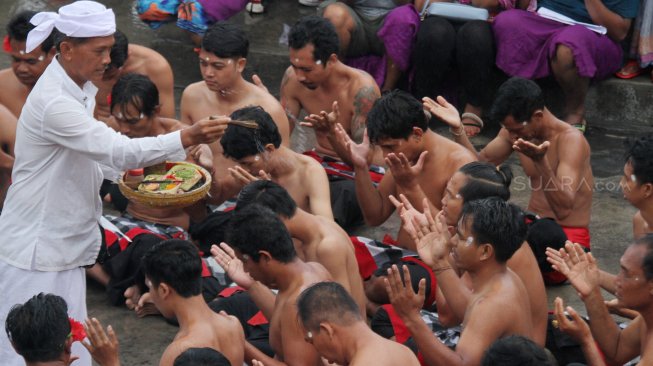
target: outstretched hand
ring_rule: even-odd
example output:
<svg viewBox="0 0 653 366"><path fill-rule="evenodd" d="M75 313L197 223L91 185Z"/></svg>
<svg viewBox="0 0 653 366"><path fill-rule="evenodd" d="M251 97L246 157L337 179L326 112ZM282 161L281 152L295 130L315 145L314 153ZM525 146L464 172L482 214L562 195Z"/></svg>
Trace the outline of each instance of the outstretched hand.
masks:
<svg viewBox="0 0 653 366"><path fill-rule="evenodd" d="M180 133L183 147L188 147L199 144L206 144L214 142L220 139L224 134L231 119L227 116L212 116L195 122L192 126L182 129Z"/></svg>
<svg viewBox="0 0 653 366"><path fill-rule="evenodd" d="M87 341L82 342L82 344L89 352L94 360L99 364L103 366L120 366L119 353L119 343L116 335L111 325L108 326L105 332L101 323L98 319L93 318L85 320L85 326L84 326L87 336Z"/></svg>
<svg viewBox="0 0 653 366"><path fill-rule="evenodd" d="M388 198L398 211L402 223L402 227L414 241L417 236L415 227L413 224L414 221L421 225L428 225L428 221L426 215L414 208L405 195L401 194L399 196L400 201L391 194ZM424 198L423 204L428 205L427 199Z"/></svg>
<svg viewBox="0 0 653 366"><path fill-rule="evenodd" d="M550 248L546 249L547 260L555 270L566 276L581 298L584 299L594 291L599 289L599 270L595 259L591 253L586 253L583 248L578 244L567 241L564 248L557 250Z"/></svg>
<svg viewBox="0 0 653 366"><path fill-rule="evenodd" d="M248 289L253 285L255 281L244 269L243 262L237 258L233 249L225 243L221 243L219 247L216 245L212 245L211 249L211 253L216 261L225 271L229 278L235 282L239 286Z"/></svg>
<svg viewBox="0 0 653 366"><path fill-rule="evenodd" d="M336 124L335 132L338 143L345 147L349 155L349 161L356 167L367 169L369 159L370 161L372 151L366 128L365 130L363 140L361 144L356 144L346 132L340 123Z"/></svg>
<svg viewBox="0 0 653 366"><path fill-rule="evenodd" d="M420 155L416 163L413 165L403 153L396 154L392 153L388 154L385 159L385 162L392 172L393 177L397 185L401 187L409 188L417 184L417 177L421 174L428 151L423 151Z"/></svg>
<svg viewBox="0 0 653 366"><path fill-rule="evenodd" d="M424 305L426 281L423 277L419 282L418 293L413 290L410 273L407 266L402 265L403 279L396 264L387 270L387 276L384 280L387 293L391 303L394 309L402 320L408 319L412 316L418 315Z"/></svg>
<svg viewBox="0 0 653 366"><path fill-rule="evenodd" d="M442 210L434 217L429 208L428 202L424 202L424 214L427 220L427 224L417 222L416 220L413 220L413 225L415 229L415 236L411 235L416 244L418 254L423 261L432 268L439 267L446 261L451 249L451 237Z"/></svg>
<svg viewBox="0 0 653 366"><path fill-rule="evenodd" d="M452 104L448 103L446 99L441 96L439 96L434 100L428 97L422 98L424 109L444 122L453 130L461 131L463 127L459 112Z"/></svg>
<svg viewBox="0 0 653 366"><path fill-rule="evenodd" d="M512 147L514 151L520 152L534 161L538 161L542 159L546 154L550 145L550 141L546 141L538 145L532 143L523 139L519 138L514 143Z"/></svg>
<svg viewBox="0 0 653 366"><path fill-rule="evenodd" d="M335 132L336 124L340 118L340 112L338 102L334 101L332 105L332 109L330 112L322 111L318 114L311 114L305 117L305 121L300 123L301 126L309 127L314 129L318 132L325 134L332 134Z"/></svg>

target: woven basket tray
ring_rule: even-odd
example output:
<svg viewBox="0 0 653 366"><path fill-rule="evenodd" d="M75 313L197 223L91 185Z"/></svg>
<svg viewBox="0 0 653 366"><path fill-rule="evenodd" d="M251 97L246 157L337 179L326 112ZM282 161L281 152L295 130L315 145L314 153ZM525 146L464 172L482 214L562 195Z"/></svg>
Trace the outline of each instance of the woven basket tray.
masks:
<svg viewBox="0 0 653 366"><path fill-rule="evenodd" d="M125 172L118 181L119 190L128 200L154 207L173 207L180 208L189 206L201 200L207 195L211 185L212 178L209 172L205 169L195 164L184 162L173 162L174 165L181 164L185 164L190 165L197 169L204 177L204 184L198 188L191 191L177 194L143 192L132 189L125 184L124 179Z"/></svg>

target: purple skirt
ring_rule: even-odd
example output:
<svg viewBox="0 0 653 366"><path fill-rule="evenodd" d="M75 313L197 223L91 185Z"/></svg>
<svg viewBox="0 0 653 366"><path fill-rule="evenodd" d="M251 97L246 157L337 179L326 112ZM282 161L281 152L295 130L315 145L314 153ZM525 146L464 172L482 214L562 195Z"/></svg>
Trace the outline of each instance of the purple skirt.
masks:
<svg viewBox="0 0 653 366"><path fill-rule="evenodd" d="M595 79L605 79L620 69L622 62L622 47L605 35L601 35L579 25L567 25L541 17L539 15L521 10L507 10L499 14L495 19L493 27L497 50L496 62L498 67L509 75L533 79L542 78L551 75L550 60L555 56L558 45L564 45L571 49L580 76Z"/></svg>

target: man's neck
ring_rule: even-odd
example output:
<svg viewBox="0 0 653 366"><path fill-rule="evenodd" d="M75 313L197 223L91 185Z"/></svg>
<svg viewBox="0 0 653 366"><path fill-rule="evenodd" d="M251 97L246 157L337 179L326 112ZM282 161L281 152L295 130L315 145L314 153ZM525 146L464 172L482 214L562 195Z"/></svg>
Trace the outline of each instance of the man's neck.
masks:
<svg viewBox="0 0 653 366"><path fill-rule="evenodd" d="M490 259L487 263L482 264L477 268L472 271L468 271L470 275L472 282L472 288L474 293L480 293L487 284L491 282L496 275L506 273L507 269L506 265L497 263L494 259Z"/></svg>
<svg viewBox="0 0 653 366"><path fill-rule="evenodd" d="M319 235L316 229L320 224L315 216L306 212L299 208L297 208L295 215L290 219L288 221L288 230L293 238L295 238L302 242L302 245L313 242L315 238Z"/></svg>
<svg viewBox="0 0 653 366"><path fill-rule="evenodd" d="M278 263L278 267L274 276L276 284L280 293L282 293L296 286L297 283L303 282L303 278L302 274L306 271L307 264L297 257L295 257L290 263Z"/></svg>
<svg viewBox="0 0 653 366"><path fill-rule="evenodd" d="M214 313L210 309L201 295L193 296L189 298L183 298L177 295L177 299L175 299L174 309L173 311L181 329L186 329L193 326L196 322L205 322L208 316Z"/></svg>
<svg viewBox="0 0 653 366"><path fill-rule="evenodd" d="M268 165L270 171L268 172L273 178L277 178L288 174L296 169L296 160L293 151L282 145L280 145L274 152Z"/></svg>
<svg viewBox="0 0 653 366"><path fill-rule="evenodd" d="M643 219L646 223L648 225L649 229L653 229L653 204L647 200L646 204L642 206L644 207L639 208L640 210L641 215Z"/></svg>
<svg viewBox="0 0 653 366"><path fill-rule="evenodd" d="M26 362L26 366L68 366L69 362L64 359L66 355L62 355L60 360L44 362Z"/></svg>
<svg viewBox="0 0 653 366"><path fill-rule="evenodd" d="M73 72L72 67L58 57L57 56L57 60L68 76L70 78L78 85L80 89L83 89L84 85L87 81L88 80L83 80L75 76Z"/></svg>
<svg viewBox="0 0 653 366"><path fill-rule="evenodd" d="M228 102L234 102L242 99L247 92L248 86L248 82L243 79L241 74L234 83L234 84L224 89L215 92L217 99Z"/></svg>
<svg viewBox="0 0 653 366"><path fill-rule="evenodd" d="M358 321L348 327L347 332L343 332L340 335L341 343L344 347L345 364L349 364L359 352L373 342L376 335L370 329L365 323Z"/></svg>
<svg viewBox="0 0 653 366"><path fill-rule="evenodd" d="M543 108L543 114L544 114L537 136L538 139L541 140L540 143L546 141L551 141L554 136L558 134L566 122L560 120L554 115L546 108Z"/></svg>
<svg viewBox="0 0 653 366"><path fill-rule="evenodd" d="M319 83L319 88L326 92L331 92L335 90L339 90L342 86L343 77L344 73L343 72L346 66L341 62L338 59L333 66L329 75L320 85Z"/></svg>

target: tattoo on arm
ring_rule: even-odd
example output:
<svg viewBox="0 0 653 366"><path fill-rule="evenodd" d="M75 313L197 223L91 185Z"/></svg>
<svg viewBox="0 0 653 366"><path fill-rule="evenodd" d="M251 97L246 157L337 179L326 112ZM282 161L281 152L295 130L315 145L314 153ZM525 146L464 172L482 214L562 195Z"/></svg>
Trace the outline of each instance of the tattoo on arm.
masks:
<svg viewBox="0 0 653 366"><path fill-rule="evenodd" d="M380 96L375 87L371 86L360 88L355 96L353 104L354 106L354 111L351 122L351 135L353 140L358 143L362 142L366 125L366 121L367 115L371 109L374 102Z"/></svg>

